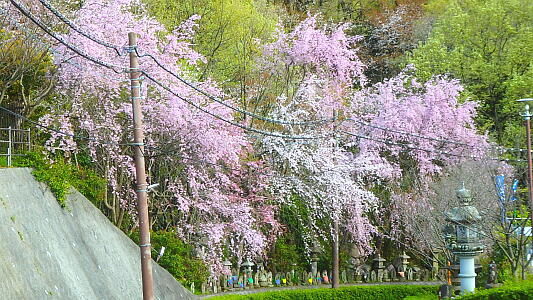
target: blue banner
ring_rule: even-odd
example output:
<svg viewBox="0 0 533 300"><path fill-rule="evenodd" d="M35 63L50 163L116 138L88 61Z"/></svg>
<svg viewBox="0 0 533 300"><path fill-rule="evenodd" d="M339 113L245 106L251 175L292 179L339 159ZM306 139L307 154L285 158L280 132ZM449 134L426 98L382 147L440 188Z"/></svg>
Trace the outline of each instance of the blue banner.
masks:
<svg viewBox="0 0 533 300"><path fill-rule="evenodd" d="M503 205L505 202L505 190L504 175L496 175L495 178L495 182L498 196L499 202Z"/></svg>
<svg viewBox="0 0 533 300"><path fill-rule="evenodd" d="M505 188L504 175L496 175L495 178L495 184L497 192L499 203L501 215L501 219L502 223L506 223L505 196Z"/></svg>
<svg viewBox="0 0 533 300"><path fill-rule="evenodd" d="M516 195L516 193L519 181L518 179L514 179L511 189L511 196L509 200L510 201L515 201L517 200Z"/></svg>

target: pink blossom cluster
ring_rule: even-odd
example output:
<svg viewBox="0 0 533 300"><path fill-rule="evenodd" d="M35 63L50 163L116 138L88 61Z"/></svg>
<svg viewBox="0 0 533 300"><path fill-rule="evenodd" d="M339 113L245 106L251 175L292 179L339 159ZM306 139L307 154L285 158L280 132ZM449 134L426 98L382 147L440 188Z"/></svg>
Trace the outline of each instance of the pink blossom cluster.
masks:
<svg viewBox="0 0 533 300"><path fill-rule="evenodd" d="M172 225L181 237L199 249L202 257L210 265L213 275L222 271L223 251L230 241L240 246L233 251L238 258L260 256L274 237L270 232L279 226L274 217L274 206L268 203L269 196L263 185L243 182L244 178L266 182L255 169L253 163L243 165L242 160L251 147L243 131L194 109L175 96L145 80L142 84L144 123L149 182L161 184L150 198L151 215L165 214L173 218L166 223ZM111 198L120 203L120 209L135 217L134 169L130 149L123 144L132 141L128 73L117 74L77 56L65 47L60 47L54 61L58 66L62 96L71 102L63 107L68 111L68 119L52 112L42 120L75 125L77 134L91 136L91 140L73 142L69 137L53 135L48 144L66 144L76 150L86 146L95 164L107 180ZM121 47L127 45L127 34L131 31L138 33L138 53L149 52L170 69L209 93L221 98L226 97L213 80L199 81L189 67L206 59L191 48L191 44L198 16L193 16L172 32L167 32L161 24L147 15L141 2L132 0L109 1L101 0L86 0L73 21L93 36ZM149 58L141 56L141 68L180 95L229 120L234 120L231 110L200 95L160 68ZM93 57L120 67L128 67L128 55L117 56L115 51L91 41L72 30L62 37Z"/></svg>

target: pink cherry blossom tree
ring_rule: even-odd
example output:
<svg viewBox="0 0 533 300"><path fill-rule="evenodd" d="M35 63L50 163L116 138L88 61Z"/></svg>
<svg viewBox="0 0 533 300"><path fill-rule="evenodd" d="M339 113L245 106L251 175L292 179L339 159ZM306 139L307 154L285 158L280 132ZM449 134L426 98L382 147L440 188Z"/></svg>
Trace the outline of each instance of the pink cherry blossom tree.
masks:
<svg viewBox="0 0 533 300"><path fill-rule="evenodd" d="M270 196L264 184L251 185L249 181L269 182L259 162L244 162L252 147L243 130L229 125L189 106L176 96L146 80L142 84L145 132L148 182L161 184L150 196L151 222L155 229L174 229L182 239L195 245L198 255L207 262L213 275L223 272L222 262L224 251L228 251L239 260L260 255L275 236L278 224L274 217L275 207L269 203ZM134 171L130 147L124 145L131 141L131 106L129 102L127 74L113 72L76 55L62 45L54 58L59 71L61 105L42 118L41 122L93 138L88 140L74 140L67 136L53 134L47 144L51 148L61 148L63 152L86 153L92 158L94 165L108 181L108 189L104 202L111 219L120 227L129 230L127 219L135 220L135 194L133 188ZM87 0L76 13L73 21L85 31L102 40L121 47L127 42L127 33L131 31L139 34L138 53L149 52L179 75L212 94L222 98L227 97L212 80L198 81L194 69L195 64L206 59L192 49L191 44L198 16L193 16L173 32L167 32L161 24L147 15L141 2L132 0L109 1L99 0ZM233 120L233 113L230 109L197 94L174 77L157 66L153 60L141 57L141 68L178 94L229 120ZM127 66L127 56L119 56L114 50L101 46L70 29L62 38L93 57L118 66Z"/></svg>
<svg viewBox="0 0 533 300"><path fill-rule="evenodd" d="M406 202L408 198L396 197L402 188L413 189L415 182L429 182L442 173L443 166L452 165L469 158L484 156L489 145L486 136L478 134L474 126L475 102L460 101L461 84L455 80L439 77L419 84L409 68L396 77L371 86L367 85L363 74L364 68L357 55L357 37L347 37L344 31L348 24L337 27L319 27L317 17L311 16L287 34L280 26L275 41L265 46L265 56L261 58L260 71L262 77L277 83L278 90L268 90L276 100L271 114L275 117L291 120L331 118L333 111L338 111L340 122L312 127L283 126L281 132L294 134L304 132L326 138L308 141L292 141L266 137L261 140L260 148L276 174L273 187L277 193L283 196L280 204L286 206L304 205L306 212L299 220L312 229L311 236L305 237L308 249L313 239L330 239L332 227L320 228L315 224L324 224L323 220L340 220L341 228L362 248L371 253L372 233L379 237L377 226L382 227L387 222L387 229L401 230L396 217L401 217L401 212L393 209L399 200ZM370 192L370 188L376 185L394 195L380 199ZM370 214L376 222L369 222ZM267 94L260 87L261 95Z"/></svg>

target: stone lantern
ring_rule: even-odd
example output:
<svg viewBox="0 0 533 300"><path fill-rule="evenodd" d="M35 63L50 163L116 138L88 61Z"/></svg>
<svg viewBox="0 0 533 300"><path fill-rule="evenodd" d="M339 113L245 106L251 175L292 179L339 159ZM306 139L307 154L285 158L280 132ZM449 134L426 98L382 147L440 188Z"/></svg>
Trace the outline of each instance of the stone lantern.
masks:
<svg viewBox="0 0 533 300"><path fill-rule="evenodd" d="M232 264L229 260L225 260L223 263L224 267L226 267L229 271L229 275L226 275L225 278L225 282L223 286L223 291L232 290L233 286L233 278L232 269Z"/></svg>
<svg viewBox="0 0 533 300"><path fill-rule="evenodd" d="M254 265L255 264L248 259L241 265L241 266L245 268L245 273L244 284L246 289L253 287L253 283L254 283L252 275L252 268Z"/></svg>
<svg viewBox="0 0 533 300"><path fill-rule="evenodd" d="M381 257L379 253L378 253L376 257L373 260L373 270L375 275L374 280L381 282L383 281L383 271L385 268L384 262L387 261Z"/></svg>
<svg viewBox="0 0 533 300"><path fill-rule="evenodd" d="M479 241L477 225L481 218L478 211L474 206L470 205L471 197L470 191L465 188L464 183L462 188L456 191L456 195L461 204L457 207L453 208L446 213L446 219L450 224L445 228L446 234L446 241L451 252L459 258L460 266L460 271L459 276L461 284L460 289L462 294L466 293L473 292L475 288L475 265L474 261L476 256L483 252L483 246Z"/></svg>
<svg viewBox="0 0 533 300"><path fill-rule="evenodd" d="M321 253L321 249L319 245L316 242L311 249L311 258L310 256L311 264L311 274L312 272L313 276L317 276L316 275L318 271L318 266L319 254Z"/></svg>
<svg viewBox="0 0 533 300"><path fill-rule="evenodd" d="M240 266L244 267L244 271L247 273L251 274L252 270L252 268L254 265L255 264L248 259Z"/></svg>
<svg viewBox="0 0 533 300"><path fill-rule="evenodd" d="M400 264L398 270L398 274L400 277L400 281L404 281L408 278L406 278L407 273L407 269L409 265L409 260L411 257L406 254L404 250L400 256L399 255Z"/></svg>
<svg viewBox="0 0 533 300"><path fill-rule="evenodd" d="M400 256L399 255L400 261L400 262L404 270L408 270L407 269L409 263L409 259L412 258L406 254L404 250Z"/></svg>

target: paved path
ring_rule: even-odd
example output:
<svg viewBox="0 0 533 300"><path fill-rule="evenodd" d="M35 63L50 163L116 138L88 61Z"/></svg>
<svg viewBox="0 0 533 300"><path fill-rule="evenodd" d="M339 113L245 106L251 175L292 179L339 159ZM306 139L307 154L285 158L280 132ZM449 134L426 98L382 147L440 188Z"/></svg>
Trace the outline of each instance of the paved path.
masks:
<svg viewBox="0 0 533 300"><path fill-rule="evenodd" d="M200 298L208 298L216 296L233 294L238 295L242 295L274 291L294 290L305 289L327 288L331 285L322 284L320 285L315 285L311 286L305 285L284 287L261 288L238 291L218 293L219 294L212 294L200 296ZM340 287L347 286L359 286L382 285L441 285L445 282L435 281L406 281L404 282L398 282L364 283L342 284L341 283Z"/></svg>

